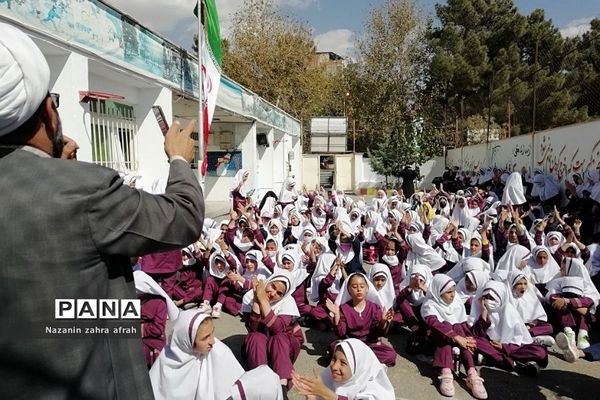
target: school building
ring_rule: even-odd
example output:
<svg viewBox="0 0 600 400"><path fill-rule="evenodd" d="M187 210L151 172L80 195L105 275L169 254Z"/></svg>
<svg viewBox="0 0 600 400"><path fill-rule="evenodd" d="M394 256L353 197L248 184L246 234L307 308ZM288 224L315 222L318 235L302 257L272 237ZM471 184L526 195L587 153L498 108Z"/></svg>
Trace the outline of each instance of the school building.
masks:
<svg viewBox="0 0 600 400"><path fill-rule="evenodd" d="M163 137L151 107L160 104L168 122L178 120L184 125L192 118L198 118L198 100L199 74L197 57L142 26L129 16L99 0L84 0L63 2L0 2L0 21L18 26L32 37L45 55L51 70L51 91L60 94L60 113L64 134L73 138L79 145L78 159L103 165L135 177L142 188L149 189L156 180L167 177L168 165L163 144ZM278 193L283 181L292 174L301 183L301 126L300 121L223 75L221 81L209 139L208 156L208 172L204 183L206 200L210 202L229 202L229 190L233 183L235 173L242 168L250 171L248 189L254 189L259 197L271 189Z"/></svg>

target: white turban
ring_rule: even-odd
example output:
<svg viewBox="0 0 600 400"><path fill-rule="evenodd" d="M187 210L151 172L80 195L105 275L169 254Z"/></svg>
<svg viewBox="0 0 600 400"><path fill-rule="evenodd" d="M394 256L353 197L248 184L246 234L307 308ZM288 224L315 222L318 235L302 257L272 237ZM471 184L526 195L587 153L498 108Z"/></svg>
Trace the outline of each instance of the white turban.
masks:
<svg viewBox="0 0 600 400"><path fill-rule="evenodd" d="M45 58L35 43L25 33L13 26L5 23L0 23L0 136L3 136L15 130L28 120L37 110L49 92L50 71Z"/></svg>

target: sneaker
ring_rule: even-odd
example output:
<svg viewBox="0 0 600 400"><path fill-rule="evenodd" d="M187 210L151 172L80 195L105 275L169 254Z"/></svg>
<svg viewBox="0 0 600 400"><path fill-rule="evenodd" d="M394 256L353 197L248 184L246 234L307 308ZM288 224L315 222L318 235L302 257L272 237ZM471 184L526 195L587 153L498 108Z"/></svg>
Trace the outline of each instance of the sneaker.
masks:
<svg viewBox="0 0 600 400"><path fill-rule="evenodd" d="M212 308L209 303L203 302L199 307L198 311L205 314L211 314L212 310Z"/></svg>
<svg viewBox="0 0 600 400"><path fill-rule="evenodd" d="M472 374L467 377L466 382L467 386L471 392L473 397L479 400L484 400L488 398L487 392L483 384L484 380L479 376L475 374Z"/></svg>
<svg viewBox="0 0 600 400"><path fill-rule="evenodd" d="M533 338L535 344L538 344L547 347L553 347L555 344L555 340L552 336L546 335L541 335L543 336L538 336Z"/></svg>
<svg viewBox="0 0 600 400"><path fill-rule="evenodd" d="M571 343L576 343L576 337L575 333L571 328L567 327L568 328L564 328L564 332L567 337Z"/></svg>
<svg viewBox="0 0 600 400"><path fill-rule="evenodd" d="M221 314L221 305L220 305L216 304L218 305L213 306L211 316L214 318L220 318Z"/></svg>
<svg viewBox="0 0 600 400"><path fill-rule="evenodd" d="M448 374L446 375L442 375L438 377L440 381L440 392L443 396L450 397L454 397L455 394L454 381L452 374Z"/></svg>
<svg viewBox="0 0 600 400"><path fill-rule="evenodd" d="M563 356L566 361L570 363L574 363L578 358L578 352L574 341L570 341L568 336L562 332L557 335L555 340L557 346L562 352Z"/></svg>
<svg viewBox="0 0 600 400"><path fill-rule="evenodd" d="M530 361L525 363L517 362L515 364L515 372L516 372L520 375L522 375L532 377L536 377L539 375L540 369L538 365L534 361Z"/></svg>
<svg viewBox="0 0 600 400"><path fill-rule="evenodd" d="M577 348L581 350L588 349L586 348L590 347L588 332L583 330L580 330L578 335L577 338Z"/></svg>
<svg viewBox="0 0 600 400"><path fill-rule="evenodd" d="M484 355L480 353L476 353L475 363L477 366L481 366L485 364L485 359Z"/></svg>

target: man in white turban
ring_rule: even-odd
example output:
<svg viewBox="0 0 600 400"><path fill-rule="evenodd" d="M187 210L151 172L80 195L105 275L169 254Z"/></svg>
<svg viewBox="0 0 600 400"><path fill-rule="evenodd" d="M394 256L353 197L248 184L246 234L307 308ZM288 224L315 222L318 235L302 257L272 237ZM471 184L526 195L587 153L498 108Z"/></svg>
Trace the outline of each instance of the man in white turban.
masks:
<svg viewBox="0 0 600 400"><path fill-rule="evenodd" d="M111 327L134 328L135 334L128 339L114 335L87 336L81 319L67 320L55 319L55 300L60 299L135 299L136 295L130 258L150 253L176 250L196 241L201 233L204 209L201 187L189 165L194 153L194 142L190 136L194 126L193 122L182 132L176 122L165 136L165 150L170 160L170 172L165 195L155 196L126 186L116 171L93 164L71 160L77 147L75 143L61 137L58 96L49 94L49 68L44 56L28 35L11 25L0 22L0 202L2 209L0 216L0 253L3 257L0 272L0 320L1 334L0 381L2 385L2 398L55 399L63 398L140 400L153 398L150 382L143 355L139 320L113 320ZM67 338L47 332L47 328L80 328L82 334Z"/></svg>

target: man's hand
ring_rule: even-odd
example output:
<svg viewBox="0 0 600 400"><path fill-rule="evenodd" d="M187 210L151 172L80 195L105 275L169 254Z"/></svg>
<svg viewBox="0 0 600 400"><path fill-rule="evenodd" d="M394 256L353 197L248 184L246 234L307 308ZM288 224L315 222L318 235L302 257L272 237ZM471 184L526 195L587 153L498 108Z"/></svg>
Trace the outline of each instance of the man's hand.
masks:
<svg viewBox="0 0 600 400"><path fill-rule="evenodd" d="M191 136L195 126L195 120L193 120L181 131L179 122L177 121L172 125L165 136L165 152L170 159L176 156L183 157L189 164L194 159L195 143Z"/></svg>
<svg viewBox="0 0 600 400"><path fill-rule="evenodd" d="M77 151L79 148L78 144L72 139L68 137L63 135L63 148L62 153L60 158L62 159L75 160L77 159Z"/></svg>

